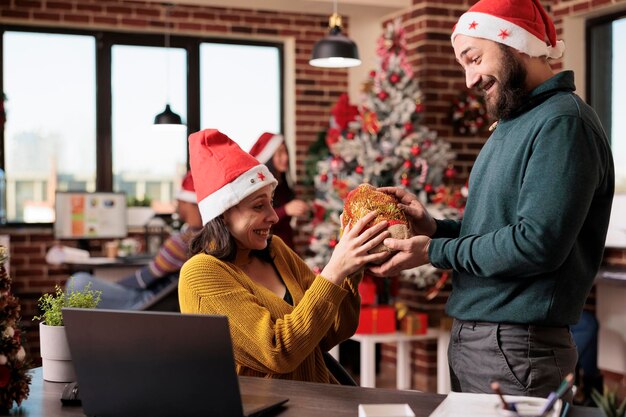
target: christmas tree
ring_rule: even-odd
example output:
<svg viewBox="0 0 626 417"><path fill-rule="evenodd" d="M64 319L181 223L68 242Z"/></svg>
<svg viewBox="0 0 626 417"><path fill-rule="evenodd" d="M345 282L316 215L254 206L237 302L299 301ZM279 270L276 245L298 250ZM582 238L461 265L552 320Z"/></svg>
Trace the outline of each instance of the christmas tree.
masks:
<svg viewBox="0 0 626 417"><path fill-rule="evenodd" d="M17 298L10 293L11 280L5 267L5 263L8 258L7 248L0 246L0 414L6 413L12 408L14 401L19 406L24 399L28 396L31 377L27 372L27 365L25 361L25 350L21 344L20 331L18 327L20 316L20 306Z"/></svg>
<svg viewBox="0 0 626 417"><path fill-rule="evenodd" d="M407 59L405 33L398 19L387 25L377 43L378 69L370 72L369 80L364 84L362 103L358 106L351 105L346 94L342 95L332 110L330 126L326 133L326 141L331 155L318 161L314 183L316 192L314 218L310 226L311 237L307 262L314 271L320 271L328 261L339 238L340 225L339 218L347 193L363 182L378 186L400 186L419 196L435 217L456 218L463 205L463 196L450 185L456 173L451 163L455 156L449 145L421 123L424 109L422 95ZM433 267L426 266L403 272L403 278L412 280L422 287L435 283L441 274Z"/></svg>

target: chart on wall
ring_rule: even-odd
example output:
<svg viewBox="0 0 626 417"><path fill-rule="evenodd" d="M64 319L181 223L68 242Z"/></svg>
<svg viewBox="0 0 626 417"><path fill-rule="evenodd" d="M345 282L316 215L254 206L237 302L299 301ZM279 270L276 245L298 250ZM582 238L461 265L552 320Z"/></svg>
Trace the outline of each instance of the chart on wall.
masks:
<svg viewBox="0 0 626 417"><path fill-rule="evenodd" d="M56 210L55 237L60 238L104 238L125 237L127 233L126 216L126 197L124 193L109 193L61 192L56 194L55 212Z"/></svg>

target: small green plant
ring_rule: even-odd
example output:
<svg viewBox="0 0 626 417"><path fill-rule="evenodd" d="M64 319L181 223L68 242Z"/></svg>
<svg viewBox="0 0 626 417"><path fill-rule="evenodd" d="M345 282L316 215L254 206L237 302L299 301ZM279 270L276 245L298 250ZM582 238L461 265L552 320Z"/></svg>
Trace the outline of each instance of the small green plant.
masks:
<svg viewBox="0 0 626 417"><path fill-rule="evenodd" d="M44 294L38 301L38 305L43 315L33 317L33 320L39 320L49 326L63 326L63 318L61 309L65 307L84 308L96 308L101 298L101 291L91 290L91 283L88 283L82 291L75 290L71 287L66 293L61 287L57 285L53 294Z"/></svg>
<svg viewBox="0 0 626 417"><path fill-rule="evenodd" d="M615 391L610 391L605 385L604 394L601 394L595 389L592 390L591 396L593 400L596 404L602 411L606 417L626 417L626 398L618 407L616 395Z"/></svg>
<svg viewBox="0 0 626 417"><path fill-rule="evenodd" d="M150 197L146 196L142 197L144 198L130 197L127 200L127 206L130 207L150 207L152 202Z"/></svg>

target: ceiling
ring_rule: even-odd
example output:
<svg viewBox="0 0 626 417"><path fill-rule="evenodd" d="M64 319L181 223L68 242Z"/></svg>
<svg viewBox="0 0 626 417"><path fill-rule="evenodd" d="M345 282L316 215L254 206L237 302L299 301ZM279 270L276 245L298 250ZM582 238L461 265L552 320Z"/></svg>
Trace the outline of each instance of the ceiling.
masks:
<svg viewBox="0 0 626 417"><path fill-rule="evenodd" d="M313 13L331 14L333 10L333 2L336 0L169 0L168 3L185 4L237 8L255 9L281 11ZM362 12L367 13L376 12L382 15L410 7L413 1L409 0L337 0L337 5L338 13L348 15L356 15ZM163 3L163 1L155 0L147 0L155 2Z"/></svg>

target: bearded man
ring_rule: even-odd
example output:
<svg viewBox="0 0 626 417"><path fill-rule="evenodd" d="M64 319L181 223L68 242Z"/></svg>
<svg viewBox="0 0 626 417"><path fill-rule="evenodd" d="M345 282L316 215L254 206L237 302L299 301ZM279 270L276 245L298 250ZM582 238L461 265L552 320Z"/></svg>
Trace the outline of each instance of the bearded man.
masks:
<svg viewBox="0 0 626 417"><path fill-rule="evenodd" d="M452 291L446 306L447 313L454 318L448 354L453 391L492 393L490 383L496 379L505 394L546 397L557 388L565 376L575 370L577 354L569 327L578 321L602 259L614 189L614 167L608 140L595 112L575 94L574 76L571 71L553 73L548 59L559 58L565 49L561 40L557 42L554 25L538 0L480 0L459 18L452 35L455 56L465 72L467 87L482 90L490 116L497 120L497 126L479 154L470 175L468 201L462 221L434 220L414 196L398 188L380 189L400 197L414 232L421 235L406 240L386 239L384 245L399 251L385 263L370 270L377 275L394 275L401 270L428 263L443 269L453 269ZM571 393L564 398L571 402Z"/></svg>

